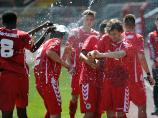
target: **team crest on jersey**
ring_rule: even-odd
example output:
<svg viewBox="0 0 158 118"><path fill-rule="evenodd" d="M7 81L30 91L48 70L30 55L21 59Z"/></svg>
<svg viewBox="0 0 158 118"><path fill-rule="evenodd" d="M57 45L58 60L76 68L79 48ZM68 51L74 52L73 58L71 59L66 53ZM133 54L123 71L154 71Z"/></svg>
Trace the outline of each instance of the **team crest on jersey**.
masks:
<svg viewBox="0 0 158 118"><path fill-rule="evenodd" d="M89 103L86 104L86 108L88 111L91 107L91 104Z"/></svg>

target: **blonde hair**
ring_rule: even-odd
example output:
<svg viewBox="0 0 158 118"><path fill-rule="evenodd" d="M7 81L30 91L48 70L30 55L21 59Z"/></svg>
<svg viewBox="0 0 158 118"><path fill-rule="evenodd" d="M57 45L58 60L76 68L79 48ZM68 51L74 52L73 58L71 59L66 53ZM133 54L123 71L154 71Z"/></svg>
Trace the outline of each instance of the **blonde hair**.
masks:
<svg viewBox="0 0 158 118"><path fill-rule="evenodd" d="M84 11L83 11L82 15L85 16L90 15L94 17L96 16L96 12L88 9Z"/></svg>

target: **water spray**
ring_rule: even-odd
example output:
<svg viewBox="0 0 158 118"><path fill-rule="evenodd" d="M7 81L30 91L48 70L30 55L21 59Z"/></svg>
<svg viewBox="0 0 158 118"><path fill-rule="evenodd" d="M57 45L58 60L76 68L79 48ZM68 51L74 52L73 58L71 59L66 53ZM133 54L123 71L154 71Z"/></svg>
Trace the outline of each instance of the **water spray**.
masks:
<svg viewBox="0 0 158 118"><path fill-rule="evenodd" d="M89 0L89 5L87 9L90 10L92 6L93 5L95 0Z"/></svg>

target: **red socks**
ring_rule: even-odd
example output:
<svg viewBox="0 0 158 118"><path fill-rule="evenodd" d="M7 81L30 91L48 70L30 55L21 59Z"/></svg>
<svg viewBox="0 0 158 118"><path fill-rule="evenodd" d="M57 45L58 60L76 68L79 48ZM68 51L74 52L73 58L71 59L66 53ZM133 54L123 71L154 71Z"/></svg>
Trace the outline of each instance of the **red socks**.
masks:
<svg viewBox="0 0 158 118"><path fill-rule="evenodd" d="M117 118L127 118L126 113L124 116L120 117Z"/></svg>
<svg viewBox="0 0 158 118"><path fill-rule="evenodd" d="M101 113L95 113L94 118L101 118Z"/></svg>
<svg viewBox="0 0 158 118"><path fill-rule="evenodd" d="M126 114L123 116L119 118L127 118Z"/></svg>
<svg viewBox="0 0 158 118"><path fill-rule="evenodd" d="M77 102L74 102L70 101L69 108L69 110L70 118L75 118L75 114L77 109Z"/></svg>
<svg viewBox="0 0 158 118"><path fill-rule="evenodd" d="M45 118L50 118L50 113L49 115L48 110L45 115Z"/></svg>

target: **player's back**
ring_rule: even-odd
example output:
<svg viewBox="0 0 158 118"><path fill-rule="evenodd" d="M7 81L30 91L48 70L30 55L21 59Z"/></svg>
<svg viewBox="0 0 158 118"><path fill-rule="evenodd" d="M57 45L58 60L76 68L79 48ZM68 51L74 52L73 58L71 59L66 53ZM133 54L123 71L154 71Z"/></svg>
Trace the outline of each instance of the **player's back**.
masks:
<svg viewBox="0 0 158 118"><path fill-rule="evenodd" d="M1 50L1 56L0 58L2 58L8 61L13 61L11 62L16 63L20 65L24 66L25 62L25 49L31 49L31 45L30 43L31 39L27 33L26 32L15 29L9 30L11 29L1 28L0 29L0 40L1 46L0 44Z"/></svg>

